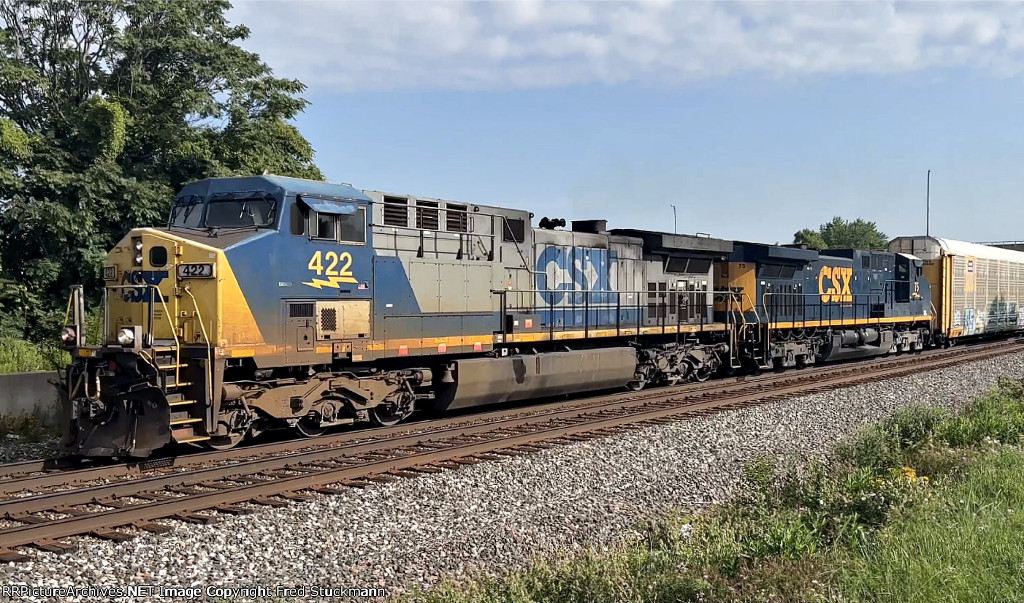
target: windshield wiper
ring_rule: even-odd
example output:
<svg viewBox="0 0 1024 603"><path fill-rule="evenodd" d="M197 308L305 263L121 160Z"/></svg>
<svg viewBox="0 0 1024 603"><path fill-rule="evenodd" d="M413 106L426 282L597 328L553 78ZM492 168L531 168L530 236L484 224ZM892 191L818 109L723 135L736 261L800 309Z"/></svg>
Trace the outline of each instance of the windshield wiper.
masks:
<svg viewBox="0 0 1024 603"><path fill-rule="evenodd" d="M172 211L168 221L168 227L180 227L193 229L198 227L187 226L186 224L175 224L180 212L184 210L182 217L182 222L187 222L189 216L197 205L201 205L201 197L197 195L191 195L183 200L178 200L172 207Z"/></svg>

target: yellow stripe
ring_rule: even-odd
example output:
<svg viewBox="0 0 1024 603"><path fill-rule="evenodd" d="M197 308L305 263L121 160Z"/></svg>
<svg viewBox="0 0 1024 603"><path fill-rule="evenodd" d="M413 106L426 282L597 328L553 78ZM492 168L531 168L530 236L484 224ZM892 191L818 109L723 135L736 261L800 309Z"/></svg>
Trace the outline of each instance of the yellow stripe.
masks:
<svg viewBox="0 0 1024 603"><path fill-rule="evenodd" d="M929 321L933 318L929 315L924 315L920 316L855 319L842 319L818 321L818 320L783 322L770 323L769 328L776 329L799 328L826 326L847 326L900 323L912 322Z"/></svg>
<svg viewBox="0 0 1024 603"><path fill-rule="evenodd" d="M443 343L447 348L470 347L477 343L484 345L492 345L501 343L496 335L456 336L437 338L408 338L371 341L366 344L369 351L393 351L404 347L409 350L434 350ZM638 330L634 328L608 329L557 331L553 333L547 331L537 332L509 333L505 339L505 343L529 343L553 340L558 341L592 338L600 338L636 335ZM650 335L684 333L717 332L728 330L725 323L710 323L703 325L673 325L646 327L640 328L640 335Z"/></svg>

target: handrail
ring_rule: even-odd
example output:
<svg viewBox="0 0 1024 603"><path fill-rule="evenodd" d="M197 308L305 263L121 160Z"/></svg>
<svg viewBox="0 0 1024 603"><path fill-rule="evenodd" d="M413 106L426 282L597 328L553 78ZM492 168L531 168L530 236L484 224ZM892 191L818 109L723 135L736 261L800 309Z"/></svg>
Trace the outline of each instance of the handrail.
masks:
<svg viewBox="0 0 1024 603"><path fill-rule="evenodd" d="M880 303L888 307L901 302L889 301L887 288L881 293L862 293L850 294L853 301L832 301L826 302L820 301L823 293L775 292L766 292L762 294L762 304L771 319L769 308L778 306L769 302L770 298L805 298L809 297L818 298L818 302L814 304L801 303L800 307L802 317L800 321L795 321L795 310L798 306L793 305L794 313L794 322L807 322L806 313L807 308L819 307L818 318L819 322L827 320L830 325L835 320L845 320L842 316L842 308L853 308L855 320L858 307L867 307L867 314L866 319L870 318L871 307L872 303ZM832 313L833 308L840 308L840 318L833 318ZM821 310L828 307L829 315L827 319ZM935 316L934 306L933 304L930 316ZM858 298L867 298L866 301L858 301Z"/></svg>
<svg viewBox="0 0 1024 603"><path fill-rule="evenodd" d="M209 397L208 401L211 406L214 401L212 370L212 345L208 336L199 306L188 285L182 289L188 294L194 305L204 339L207 345L207 372L206 379L209 390Z"/></svg>
<svg viewBox="0 0 1024 603"><path fill-rule="evenodd" d="M708 319L707 312L720 302L727 302L729 317L725 320L730 324L734 324L732 313L743 297L750 301L743 292L710 289L700 290L672 290L658 291L654 301L644 298L651 292L647 290L638 291L571 290L567 289L492 289L491 293L500 297L500 311L502 316L520 313L547 311L553 313L584 312L584 321L589 322L592 310L608 311L614 309L618 318L622 310L635 311L641 316L643 308L654 305L660 308L671 308L677 317L676 324L690 324L699 317L702 326ZM570 296L568 303L554 302L548 297L544 303L538 303L538 298L544 294ZM685 307L695 308L693 317L680 318L680 310ZM623 295L629 297L635 295L635 299L624 303ZM674 296L677 301L673 303L668 302L668 295ZM664 316L647 318L659 318L664 324L669 313ZM510 294L514 295L516 301L510 303ZM742 321L746 324L746 317L740 312ZM684 305L679 303L679 299L690 302ZM576 301L579 296L583 301Z"/></svg>
<svg viewBox="0 0 1024 603"><path fill-rule="evenodd" d="M174 341L175 357L174 365L175 367L175 383L180 383L180 357L181 347L174 324L171 320L171 315L157 285L146 283L131 285L104 285L104 292L105 296L108 289L145 289L156 290L166 318L170 326L170 331ZM150 336L151 344L154 327L154 322L152 309L153 305L153 298L152 293L149 300L150 312L150 320L146 332ZM150 357L146 360L158 370L157 363L154 358ZM144 357L147 356L143 353L139 353ZM106 339L107 333L103 334Z"/></svg>

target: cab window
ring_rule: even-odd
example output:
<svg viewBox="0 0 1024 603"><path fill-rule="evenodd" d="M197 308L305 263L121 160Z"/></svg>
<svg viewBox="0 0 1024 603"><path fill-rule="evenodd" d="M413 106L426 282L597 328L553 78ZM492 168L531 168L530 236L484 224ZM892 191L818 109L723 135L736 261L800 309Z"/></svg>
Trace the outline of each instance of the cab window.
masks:
<svg viewBox="0 0 1024 603"><path fill-rule="evenodd" d="M291 233L294 235L305 235L307 231L308 215L308 211L296 203L297 204L292 204L290 214Z"/></svg>
<svg viewBox="0 0 1024 603"><path fill-rule="evenodd" d="M337 230L337 216L333 215L316 213L316 230L315 238L331 240L336 240Z"/></svg>
<svg viewBox="0 0 1024 603"><path fill-rule="evenodd" d="M342 242L359 243L365 243L365 208L361 207L355 212L351 214L345 214L337 216L339 225L339 237Z"/></svg>
<svg viewBox="0 0 1024 603"><path fill-rule="evenodd" d="M354 212L347 214L331 214L312 212L314 221L313 238L325 240L331 240L346 243L364 244L366 239L365 208L360 206Z"/></svg>

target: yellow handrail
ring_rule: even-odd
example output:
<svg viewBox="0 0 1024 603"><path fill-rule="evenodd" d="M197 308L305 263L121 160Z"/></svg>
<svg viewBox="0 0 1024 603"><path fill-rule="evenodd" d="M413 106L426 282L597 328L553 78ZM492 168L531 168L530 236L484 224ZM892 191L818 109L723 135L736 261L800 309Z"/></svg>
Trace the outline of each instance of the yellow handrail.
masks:
<svg viewBox="0 0 1024 603"><path fill-rule="evenodd" d="M163 297L156 285L148 285L156 290L157 295L163 308L164 312L169 324L171 333L175 343L175 384L180 383L180 344L177 336L176 329ZM151 330L154 325L150 325Z"/></svg>
<svg viewBox="0 0 1024 603"><path fill-rule="evenodd" d="M209 339L201 313L197 302L189 287L185 285L184 290L189 296L192 301L196 311L197 317L199 319L200 327L207 345L207 354L208 358L206 378L209 390L209 404L213 405L214 397L213 392L212 369L212 345Z"/></svg>

